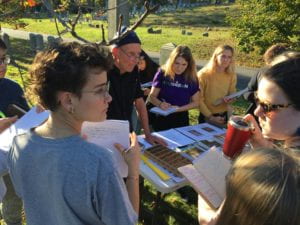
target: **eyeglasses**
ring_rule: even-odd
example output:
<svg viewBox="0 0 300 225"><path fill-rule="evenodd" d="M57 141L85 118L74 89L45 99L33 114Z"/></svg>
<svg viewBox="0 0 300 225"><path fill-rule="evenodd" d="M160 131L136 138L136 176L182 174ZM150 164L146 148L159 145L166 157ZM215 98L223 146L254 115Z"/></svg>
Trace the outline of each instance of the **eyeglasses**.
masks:
<svg viewBox="0 0 300 225"><path fill-rule="evenodd" d="M256 97L255 96L255 101L257 106L260 106L263 110L264 113L268 113L279 110L280 109L288 108L289 107L293 105L294 104L288 103L290 104L271 104L262 102Z"/></svg>
<svg viewBox="0 0 300 225"><path fill-rule="evenodd" d="M110 84L108 81L107 83L100 86L102 87L96 90L90 91L83 91L80 93L92 93L97 96L105 98L109 96L109 90Z"/></svg>
<svg viewBox="0 0 300 225"><path fill-rule="evenodd" d="M134 61L139 61L141 56L139 55L141 54L129 53L128 53L120 47L119 49L131 60Z"/></svg>
<svg viewBox="0 0 300 225"><path fill-rule="evenodd" d="M9 56L7 55L2 58L0 58L0 65L4 65L5 63L5 65L9 64L11 60Z"/></svg>

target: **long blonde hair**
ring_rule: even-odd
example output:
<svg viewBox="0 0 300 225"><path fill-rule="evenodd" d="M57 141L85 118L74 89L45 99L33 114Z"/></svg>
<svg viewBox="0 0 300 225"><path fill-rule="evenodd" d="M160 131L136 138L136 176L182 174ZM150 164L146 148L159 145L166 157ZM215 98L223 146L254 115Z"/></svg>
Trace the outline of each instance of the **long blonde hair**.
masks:
<svg viewBox="0 0 300 225"><path fill-rule="evenodd" d="M245 154L238 158L229 172L226 179L226 199L216 225L298 225L300 220L300 198L299 155L293 154L286 151L275 149L258 149Z"/></svg>
<svg viewBox="0 0 300 225"><path fill-rule="evenodd" d="M163 71L165 72L165 76L169 76L173 79L175 75L174 71L173 71L172 67L178 57L181 57L185 59L188 65L186 69L183 74L186 81L195 82L197 82L197 74L195 61L192 55L191 51L189 47L183 45L179 45L172 51L167 61L162 67Z"/></svg>
<svg viewBox="0 0 300 225"><path fill-rule="evenodd" d="M214 52L208 63L200 70L203 71L215 72L218 65L217 62L217 56L221 54L226 50L227 50L231 51L232 55L232 57L230 65L225 69L225 73L228 74L235 74L235 69L234 54L234 50L231 46L227 45L221 45L217 47Z"/></svg>

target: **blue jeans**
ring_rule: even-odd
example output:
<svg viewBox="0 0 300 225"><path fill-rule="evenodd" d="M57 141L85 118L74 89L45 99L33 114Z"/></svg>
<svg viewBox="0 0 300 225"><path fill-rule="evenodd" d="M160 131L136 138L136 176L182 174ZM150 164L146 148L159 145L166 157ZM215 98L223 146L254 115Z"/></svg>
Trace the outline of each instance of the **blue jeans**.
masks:
<svg viewBox="0 0 300 225"><path fill-rule="evenodd" d="M2 202L1 209L2 216L4 221L6 225L21 225L22 223L22 206L23 206L21 198L18 197L15 192L11 179L9 175L6 175L3 177L7 190Z"/></svg>

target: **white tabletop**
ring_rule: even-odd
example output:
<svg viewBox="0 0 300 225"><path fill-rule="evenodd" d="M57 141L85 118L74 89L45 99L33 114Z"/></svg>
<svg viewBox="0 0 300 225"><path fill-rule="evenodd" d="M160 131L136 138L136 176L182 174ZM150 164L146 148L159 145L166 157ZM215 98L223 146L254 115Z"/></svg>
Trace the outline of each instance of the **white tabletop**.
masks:
<svg viewBox="0 0 300 225"><path fill-rule="evenodd" d="M180 182L176 182L171 179L164 181L150 168L142 161L140 163L140 174L146 179L160 192L165 193L169 193L175 191L181 187L188 185L188 181L186 179L182 179L184 180Z"/></svg>

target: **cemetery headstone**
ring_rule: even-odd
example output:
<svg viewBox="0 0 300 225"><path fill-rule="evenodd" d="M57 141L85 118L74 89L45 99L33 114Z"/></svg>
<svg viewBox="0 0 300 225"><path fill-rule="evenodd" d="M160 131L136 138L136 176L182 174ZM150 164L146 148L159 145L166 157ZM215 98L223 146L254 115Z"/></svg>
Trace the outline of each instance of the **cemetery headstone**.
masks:
<svg viewBox="0 0 300 225"><path fill-rule="evenodd" d="M29 42L31 50L35 52L36 50L36 34L33 33L29 33Z"/></svg>
<svg viewBox="0 0 300 225"><path fill-rule="evenodd" d="M44 45L43 36L39 34L37 34L36 37L36 50L39 51L43 50L44 49Z"/></svg>
<svg viewBox="0 0 300 225"><path fill-rule="evenodd" d="M185 34L189 35L192 35L192 32L188 32Z"/></svg>
<svg viewBox="0 0 300 225"><path fill-rule="evenodd" d="M185 35L186 34L186 30L182 30L181 33L183 35Z"/></svg>
<svg viewBox="0 0 300 225"><path fill-rule="evenodd" d="M59 39L54 37L55 36L48 36L47 39L48 45L49 47L53 47L57 45L59 43Z"/></svg>
<svg viewBox="0 0 300 225"><path fill-rule="evenodd" d="M10 51L10 42L9 35L6 33L5 32L2 36L2 39L7 47L8 51L9 53Z"/></svg>
<svg viewBox="0 0 300 225"><path fill-rule="evenodd" d="M174 48L175 50L176 46L174 43L168 43L164 45L163 45L160 50L160 55L159 64L162 65L166 62L169 57L170 54L173 50Z"/></svg>

